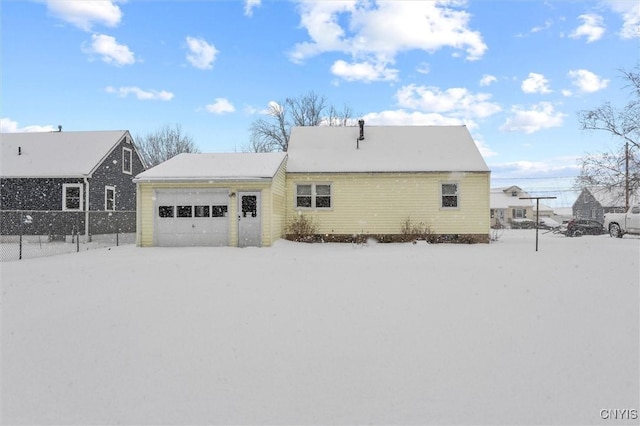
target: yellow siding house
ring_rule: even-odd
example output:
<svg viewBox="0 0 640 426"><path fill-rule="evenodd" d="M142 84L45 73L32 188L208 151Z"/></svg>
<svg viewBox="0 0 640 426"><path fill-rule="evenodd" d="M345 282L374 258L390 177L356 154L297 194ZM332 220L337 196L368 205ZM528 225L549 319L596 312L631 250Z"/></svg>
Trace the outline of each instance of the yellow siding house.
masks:
<svg viewBox="0 0 640 426"><path fill-rule="evenodd" d="M351 241L355 238L374 237L386 242L401 239L403 226L408 222L426 227L432 236L449 241L488 242L490 225L489 185L490 171L465 126L364 126L362 119L357 127L297 127L292 129L288 153L181 154L136 176L138 198L137 242L141 246L270 246L275 240L285 237L287 225L303 215L311 218L317 226L315 239L329 241Z"/></svg>
<svg viewBox="0 0 640 426"><path fill-rule="evenodd" d="M370 236L391 242L401 236L403 223L422 224L435 236L447 240L488 242L490 225L489 204L490 172L466 127L462 126L366 126L361 122L359 127L298 127L293 129L289 143L286 183L286 218L288 223L300 214L309 215L317 227L318 237L327 240L347 241L356 236Z"/></svg>

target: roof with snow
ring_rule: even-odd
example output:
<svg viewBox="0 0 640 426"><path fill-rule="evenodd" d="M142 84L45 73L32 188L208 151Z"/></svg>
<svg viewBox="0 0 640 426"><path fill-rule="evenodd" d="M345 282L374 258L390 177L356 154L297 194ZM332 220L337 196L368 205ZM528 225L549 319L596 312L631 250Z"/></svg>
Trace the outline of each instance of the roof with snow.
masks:
<svg viewBox="0 0 640 426"><path fill-rule="evenodd" d="M609 188L602 186L594 186L585 188L596 200L602 207L625 207L625 195L624 188ZM630 195L630 204L636 204L640 201L640 197L632 192Z"/></svg>
<svg viewBox="0 0 640 426"><path fill-rule="evenodd" d="M359 141L360 127L337 127L331 126L309 127L293 127L289 141L287 171L296 173L309 172L478 172L490 172L469 132L465 126L368 126L364 125L364 139Z"/></svg>
<svg viewBox="0 0 640 426"><path fill-rule="evenodd" d="M274 153L182 153L136 176L135 181L154 181L163 180L167 181L182 180L251 180L273 178L286 158L286 153L278 152Z"/></svg>
<svg viewBox="0 0 640 426"><path fill-rule="evenodd" d="M490 208L497 209L503 209L517 207L531 207L533 203L531 199L520 199L520 197L529 197L529 194L517 186L508 186L510 187L490 188ZM513 193L517 194L514 197Z"/></svg>
<svg viewBox="0 0 640 426"><path fill-rule="evenodd" d="M51 177L81 177L90 176L93 171L122 139L128 133L125 129L115 131L41 132L19 133L0 133L0 176L5 178L14 177L24 178Z"/></svg>

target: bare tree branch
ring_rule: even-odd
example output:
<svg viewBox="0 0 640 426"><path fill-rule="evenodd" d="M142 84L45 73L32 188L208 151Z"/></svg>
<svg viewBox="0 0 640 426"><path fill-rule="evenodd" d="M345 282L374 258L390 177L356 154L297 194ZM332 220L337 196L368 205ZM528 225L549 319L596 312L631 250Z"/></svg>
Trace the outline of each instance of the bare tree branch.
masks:
<svg viewBox="0 0 640 426"><path fill-rule="evenodd" d="M620 109L614 107L608 102L592 110L580 111L578 114L580 126L582 130L596 131L605 131L612 135L620 138L635 148L640 148L640 65L637 65L634 71L621 70L622 76L628 83L624 87L633 89L631 95L632 98L624 108Z"/></svg>
<svg viewBox="0 0 640 426"><path fill-rule="evenodd" d="M287 98L282 102L270 102L267 118L259 118L252 123L250 129L250 141L248 145L244 146L243 150L254 152L287 151L288 147L291 128L295 126L319 126L323 125L338 126L355 125L352 119L353 112L347 105L338 113L334 106L329 106L325 97L311 91L306 94L295 98Z"/></svg>
<svg viewBox="0 0 640 426"><path fill-rule="evenodd" d="M176 124L173 128L169 125L164 125L157 130L142 136L136 136L135 143L141 156L147 167L152 167L173 157L181 153L195 153L200 152L191 136L183 133L180 125Z"/></svg>

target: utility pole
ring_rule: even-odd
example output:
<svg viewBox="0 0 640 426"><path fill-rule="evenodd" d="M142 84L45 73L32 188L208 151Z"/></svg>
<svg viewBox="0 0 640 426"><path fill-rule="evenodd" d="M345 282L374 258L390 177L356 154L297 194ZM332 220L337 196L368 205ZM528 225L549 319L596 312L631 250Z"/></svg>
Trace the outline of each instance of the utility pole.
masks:
<svg viewBox="0 0 640 426"><path fill-rule="evenodd" d="M630 190L629 185L629 145L628 140L625 144L625 212L628 211L629 207Z"/></svg>
<svg viewBox="0 0 640 426"><path fill-rule="evenodd" d="M536 201L536 246L535 250L537 253L538 249L538 242L539 220L539 200L542 199L555 199L558 197L552 196L550 197L519 197L519 199L526 199L530 200L535 199Z"/></svg>

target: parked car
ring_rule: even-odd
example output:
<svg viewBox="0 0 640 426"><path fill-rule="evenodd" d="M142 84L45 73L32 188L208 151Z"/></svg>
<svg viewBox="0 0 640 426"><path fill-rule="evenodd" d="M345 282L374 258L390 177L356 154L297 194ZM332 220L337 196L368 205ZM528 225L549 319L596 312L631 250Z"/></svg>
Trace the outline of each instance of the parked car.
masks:
<svg viewBox="0 0 640 426"><path fill-rule="evenodd" d="M550 218L544 217L539 219L538 228L541 229L552 230L560 227L560 223Z"/></svg>
<svg viewBox="0 0 640 426"><path fill-rule="evenodd" d="M611 237L621 238L626 233L640 235L640 205L630 206L627 213L608 213L604 215L605 224L603 225L609 233Z"/></svg>
<svg viewBox="0 0 640 426"><path fill-rule="evenodd" d="M585 219L573 219L568 222L567 227L566 235L570 237L578 237L584 235L599 235L603 234L607 232L601 223L595 220Z"/></svg>

